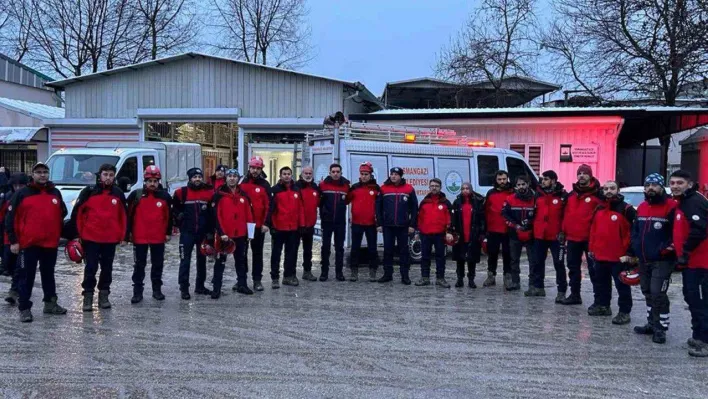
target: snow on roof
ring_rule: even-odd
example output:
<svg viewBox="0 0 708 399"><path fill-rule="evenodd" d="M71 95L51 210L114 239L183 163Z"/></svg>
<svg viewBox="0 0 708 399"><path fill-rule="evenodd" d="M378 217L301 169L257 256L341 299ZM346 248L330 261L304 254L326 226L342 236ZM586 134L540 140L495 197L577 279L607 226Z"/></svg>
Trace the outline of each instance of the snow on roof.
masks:
<svg viewBox="0 0 708 399"><path fill-rule="evenodd" d="M618 112L644 111L659 112L695 112L708 113L708 108L696 107L645 106L647 107L571 107L525 108L521 107L513 108L452 108L430 109L393 109L378 111L369 115L410 115L433 114L445 114L449 115L458 114L503 114L526 113L556 113L579 112L597 113Z"/></svg>
<svg viewBox="0 0 708 399"><path fill-rule="evenodd" d="M34 137L38 132L44 128L30 127L29 128L23 127L0 127L0 143L4 143L27 142L32 141Z"/></svg>
<svg viewBox="0 0 708 399"><path fill-rule="evenodd" d="M24 114L31 117L41 119L56 119L65 117L65 109L63 108L50 106L42 104L19 100L0 97L0 107Z"/></svg>

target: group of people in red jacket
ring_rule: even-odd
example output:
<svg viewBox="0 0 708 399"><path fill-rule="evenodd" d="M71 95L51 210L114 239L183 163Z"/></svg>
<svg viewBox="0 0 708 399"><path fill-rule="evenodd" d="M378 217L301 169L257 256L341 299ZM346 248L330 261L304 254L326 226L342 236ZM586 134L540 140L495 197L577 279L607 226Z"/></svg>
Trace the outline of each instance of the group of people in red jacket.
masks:
<svg viewBox="0 0 708 399"><path fill-rule="evenodd" d="M305 167L296 182L289 167L280 168L278 182L272 188L263 175L263 160L256 156L249 161L248 173L242 180L236 170L220 166L212 180L218 187L206 183L199 167L188 170L189 183L170 197L160 184L161 172L155 165L146 167L143 187L126 198L115 184L115 166L101 165L94 184L80 191L68 224L62 223L67 211L59 191L50 183L48 166L40 162L33 167L31 181L18 182L10 198L0 198L0 211L5 214L5 242L18 261L8 302L17 302L22 322L32 321L30 297L38 264L42 281L44 314L65 314L67 310L58 304L53 272L60 238L78 239L84 263L83 311L92 311L94 292L98 287L98 308L110 308L109 296L116 245L122 242L134 243L133 303L142 302L147 255L150 251L152 295L157 301L166 299L161 290L165 243L171 239L173 224L180 228L180 267L178 280L182 299L190 300L189 277L192 252L196 252L197 270L195 294L220 298L227 254L233 254L238 283L232 289L243 294L254 294L247 282L247 251L251 246L253 289L262 292L263 246L266 233L272 238L271 271L272 289L280 288L280 261L284 251L283 285L299 286L296 270L299 245L303 245L303 280L316 281L312 271L312 243L319 212L322 238L321 281L328 281L331 249L334 240L336 280L343 281L344 235L351 205L351 281L358 281L362 240L366 238L369 280L385 283L393 279L393 249L398 248L402 284L411 285L408 240L414 235L420 238L422 256L420 286L430 285L431 260L435 253L436 285L447 289L451 286L445 279L445 244L452 245L457 268L456 288L463 287L466 275L469 287L476 288L475 275L484 244L488 253L488 274L483 286L496 286L496 270L500 251L503 259L504 289L519 290L521 253L525 248L529 263L529 287L524 296L545 296L545 262L550 249L556 274L557 304L581 305L581 262L585 255L595 298L587 313L592 316L611 316L612 281L617 289L619 310L612 324L629 324L632 305L631 289L619 276L634 263L638 263L641 288L647 303L647 323L634 329L637 333L651 335L654 342L664 344L669 324L669 300L666 294L673 270L683 269L683 291L692 316L693 337L688 342L692 356L708 356L708 200L696 191L690 173L675 171L669 180L672 196L666 194L664 177L655 173L645 179L645 201L636 210L624 200L616 181L600 184L587 164L579 167L571 192L566 192L554 171L545 171L537 188L528 176L516 176L512 186L507 171L496 172L494 187L483 197L466 182L452 204L446 197L439 178L429 180L429 192L419 203L414 188L405 181L402 168L391 168L388 179L379 187L368 162L359 166L359 181L351 186L338 164L330 165L328 177L316 184L311 167ZM215 260L212 291L205 287L207 247L212 243ZM378 277L377 233L383 233L383 276Z"/></svg>

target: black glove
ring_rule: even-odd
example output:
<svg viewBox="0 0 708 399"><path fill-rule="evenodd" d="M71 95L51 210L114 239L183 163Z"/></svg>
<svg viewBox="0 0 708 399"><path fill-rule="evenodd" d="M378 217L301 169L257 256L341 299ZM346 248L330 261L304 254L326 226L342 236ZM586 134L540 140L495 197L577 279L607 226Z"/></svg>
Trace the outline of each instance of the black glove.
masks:
<svg viewBox="0 0 708 399"><path fill-rule="evenodd" d="M677 270L681 270L685 269L688 265L689 261L688 254L684 253L677 259L675 267Z"/></svg>
<svg viewBox="0 0 708 399"><path fill-rule="evenodd" d="M564 244L566 240L566 236L564 232L560 232L557 237L557 240L562 244Z"/></svg>
<svg viewBox="0 0 708 399"><path fill-rule="evenodd" d="M208 241L213 241L214 239L214 234L206 234L205 237Z"/></svg>

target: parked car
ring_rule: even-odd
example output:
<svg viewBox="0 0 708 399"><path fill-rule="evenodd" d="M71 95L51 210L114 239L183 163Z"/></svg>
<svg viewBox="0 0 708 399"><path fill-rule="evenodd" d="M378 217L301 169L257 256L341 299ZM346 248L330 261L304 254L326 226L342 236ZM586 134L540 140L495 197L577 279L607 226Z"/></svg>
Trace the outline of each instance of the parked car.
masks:
<svg viewBox="0 0 708 399"><path fill-rule="evenodd" d="M620 189L620 193L624 196L625 201L636 209L645 199L644 194L644 186L631 186ZM667 195L671 195L671 191L667 186L666 189Z"/></svg>

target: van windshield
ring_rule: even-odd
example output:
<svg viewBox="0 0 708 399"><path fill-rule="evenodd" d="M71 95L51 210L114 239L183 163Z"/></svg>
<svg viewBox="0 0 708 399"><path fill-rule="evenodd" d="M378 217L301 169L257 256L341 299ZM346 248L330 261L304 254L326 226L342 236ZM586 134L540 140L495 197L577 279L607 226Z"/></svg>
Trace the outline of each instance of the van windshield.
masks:
<svg viewBox="0 0 708 399"><path fill-rule="evenodd" d="M55 154L48 161L48 165L50 169L50 179L54 184L61 185L87 185L95 183L96 179L96 173L102 164L107 164L116 165L120 157L114 156L83 154Z"/></svg>

